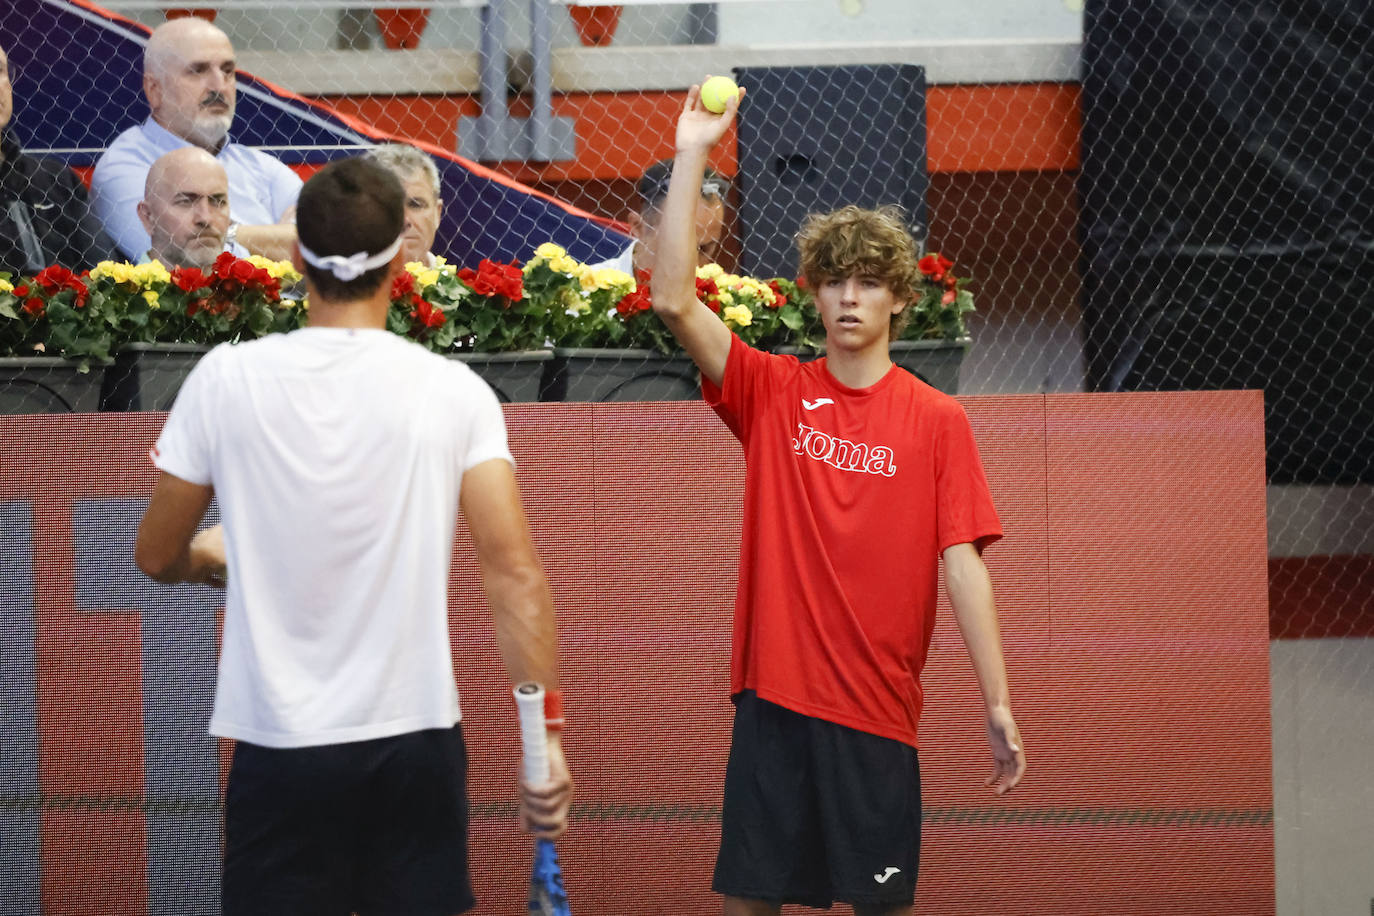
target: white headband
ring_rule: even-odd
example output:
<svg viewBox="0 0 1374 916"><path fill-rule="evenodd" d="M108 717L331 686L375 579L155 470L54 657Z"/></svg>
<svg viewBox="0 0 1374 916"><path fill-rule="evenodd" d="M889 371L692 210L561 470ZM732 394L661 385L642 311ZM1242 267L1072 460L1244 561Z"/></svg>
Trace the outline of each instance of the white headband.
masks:
<svg viewBox="0 0 1374 916"><path fill-rule="evenodd" d="M370 256L364 251L346 257L341 255L318 256L298 240L297 244L303 260L314 267L330 272L339 280L345 282L352 281L366 272L389 263L401 248L404 237L403 232L388 248L381 252Z"/></svg>

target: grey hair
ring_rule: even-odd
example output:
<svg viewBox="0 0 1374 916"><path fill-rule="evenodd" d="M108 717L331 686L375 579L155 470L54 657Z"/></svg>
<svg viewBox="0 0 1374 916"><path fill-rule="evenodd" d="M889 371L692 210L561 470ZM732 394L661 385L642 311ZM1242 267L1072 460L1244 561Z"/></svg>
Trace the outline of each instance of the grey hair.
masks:
<svg viewBox="0 0 1374 916"><path fill-rule="evenodd" d="M388 143L374 147L366 152L366 156L391 171L403 180L419 174L426 176L429 180L436 198L440 199L442 189L437 167L430 156L416 147L402 143Z"/></svg>

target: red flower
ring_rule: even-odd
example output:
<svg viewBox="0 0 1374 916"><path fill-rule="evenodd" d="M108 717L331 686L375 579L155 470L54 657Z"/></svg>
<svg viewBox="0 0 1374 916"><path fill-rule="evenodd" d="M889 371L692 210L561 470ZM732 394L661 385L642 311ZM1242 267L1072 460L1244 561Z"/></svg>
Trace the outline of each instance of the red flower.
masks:
<svg viewBox="0 0 1374 916"><path fill-rule="evenodd" d="M26 284L22 284L13 288L13 294L18 298L23 298L29 296L31 291L30 287Z"/></svg>
<svg viewBox="0 0 1374 916"><path fill-rule="evenodd" d="M41 317L44 313L44 301L40 298L36 297L32 297L27 299L22 307L23 311L32 317L36 318Z"/></svg>
<svg viewBox="0 0 1374 916"><path fill-rule="evenodd" d="M394 278L392 286L390 296L394 300L413 294L415 290L415 284L414 277L407 271L403 271Z"/></svg>
<svg viewBox="0 0 1374 916"><path fill-rule="evenodd" d="M623 297L616 306L616 311L622 320L628 320L637 315L649 311L652 307L650 288L646 285L640 285L632 292Z"/></svg>
<svg viewBox="0 0 1374 916"><path fill-rule="evenodd" d="M774 295L770 308L779 309L786 305L788 301L788 297L783 292L780 286L776 280L769 280L768 286Z"/></svg>
<svg viewBox="0 0 1374 916"><path fill-rule="evenodd" d="M956 301L957 295L956 291L952 290L947 290L943 295L941 301L942 305L949 305Z"/></svg>
<svg viewBox="0 0 1374 916"><path fill-rule="evenodd" d="M231 277L243 284L260 283L263 278L271 279L265 271L255 267L252 263L245 260L237 260L231 265L229 272Z"/></svg>
<svg viewBox="0 0 1374 916"><path fill-rule="evenodd" d="M213 263L211 270L213 275L222 278L226 279L230 277L230 272L233 266L239 259L232 252L225 251L220 254Z"/></svg>
<svg viewBox="0 0 1374 916"><path fill-rule="evenodd" d="M66 290L72 290L75 294L74 306L79 308L85 305L88 295L88 289L80 277L68 269L59 265L54 265L43 269L33 280L51 296Z"/></svg>
<svg viewBox="0 0 1374 916"><path fill-rule="evenodd" d="M695 286L698 299L708 306L714 312L719 313L720 307L718 300L719 288L713 279L696 277Z"/></svg>
<svg viewBox="0 0 1374 916"><path fill-rule="evenodd" d="M443 311L418 296L412 295L412 303L414 307L410 314L414 318L418 318L423 325L428 328L437 328L443 326L446 321L446 316Z"/></svg>
<svg viewBox="0 0 1374 916"><path fill-rule="evenodd" d="M482 259L476 272L466 267L459 272L459 278L469 285L477 294L486 296L499 295L511 300L517 300L523 297L523 274L517 262L506 264L500 264L487 259Z"/></svg>
<svg viewBox="0 0 1374 916"><path fill-rule="evenodd" d="M944 279L945 273L953 266L953 262L937 253L931 253L921 258L918 262L918 270L934 281L938 282Z"/></svg>
<svg viewBox="0 0 1374 916"><path fill-rule="evenodd" d="M208 285L210 278L198 268L176 267L171 272L171 280L176 287L188 293Z"/></svg>

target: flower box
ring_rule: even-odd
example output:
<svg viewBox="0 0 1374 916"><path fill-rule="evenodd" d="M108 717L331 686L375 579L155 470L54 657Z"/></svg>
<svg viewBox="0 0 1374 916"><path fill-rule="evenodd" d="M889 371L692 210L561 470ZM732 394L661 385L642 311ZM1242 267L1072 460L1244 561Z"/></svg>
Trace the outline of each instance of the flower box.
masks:
<svg viewBox="0 0 1374 916"><path fill-rule="evenodd" d="M898 340L890 343L890 354L893 362L938 390L951 395L958 393L960 367L971 343L971 338L963 337L955 340Z"/></svg>
<svg viewBox="0 0 1374 916"><path fill-rule="evenodd" d="M687 356L668 356L654 350L629 348L557 348L553 350L553 359L547 364L542 401L592 402L663 401L695 400L701 398L698 370Z"/></svg>
<svg viewBox="0 0 1374 916"><path fill-rule="evenodd" d="M501 403L530 402L541 400L541 390L546 368L553 359L553 352L546 350L493 353L458 353L448 354L448 358L464 362L491 387Z"/></svg>
<svg viewBox="0 0 1374 916"><path fill-rule="evenodd" d="M96 365L83 373L76 363L57 357L34 357L0 357L0 414L92 413L98 410L103 366Z"/></svg>
<svg viewBox="0 0 1374 916"><path fill-rule="evenodd" d="M171 343L136 343L124 346L115 356L114 363L105 369L100 392L100 409L106 411L169 411L183 382L197 362L209 351L210 347L197 344Z"/></svg>
<svg viewBox="0 0 1374 916"><path fill-rule="evenodd" d="M892 341L889 346L890 356L894 364L910 372L931 386L947 394L957 394L960 367L972 340L968 336L954 340L938 339ZM780 347L772 351L780 354L796 356L799 360L806 362L824 355L824 350L792 347Z"/></svg>

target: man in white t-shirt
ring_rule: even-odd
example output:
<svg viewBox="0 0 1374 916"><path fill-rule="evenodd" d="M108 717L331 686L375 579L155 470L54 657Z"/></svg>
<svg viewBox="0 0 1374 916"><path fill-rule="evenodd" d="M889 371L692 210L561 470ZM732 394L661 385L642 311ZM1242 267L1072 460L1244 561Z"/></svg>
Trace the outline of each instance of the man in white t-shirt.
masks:
<svg viewBox="0 0 1374 916"><path fill-rule="evenodd" d="M522 819L535 836L554 837L564 830L572 784L558 738L562 722L551 595L521 505L500 406L491 390L463 364L431 353L383 328L392 280L403 268L404 191L392 173L362 158L328 165L307 183L300 196L295 262L306 278L310 305L307 328L210 351L189 376L150 455L161 472L137 536L135 559L158 582L227 583L226 611L211 734L237 740L227 791L223 905L225 914L388 912L445 916L473 906L467 866L466 758L449 641L447 584L458 510L471 531L500 649L513 682L539 681L549 690L551 781L521 787ZM195 533L213 496L223 524Z"/></svg>

